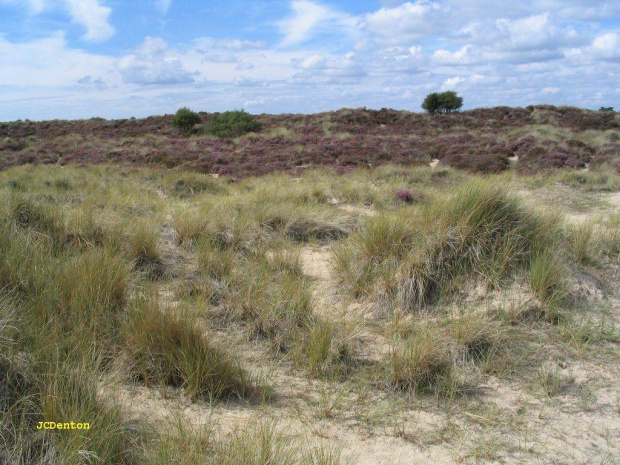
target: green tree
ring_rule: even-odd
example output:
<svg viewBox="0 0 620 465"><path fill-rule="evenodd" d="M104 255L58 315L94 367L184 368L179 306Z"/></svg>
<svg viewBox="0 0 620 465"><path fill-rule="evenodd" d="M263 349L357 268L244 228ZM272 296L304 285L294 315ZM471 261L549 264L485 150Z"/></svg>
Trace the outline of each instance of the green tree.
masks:
<svg viewBox="0 0 620 465"><path fill-rule="evenodd" d="M614 108L612 107L600 107L599 111L604 112L614 112Z"/></svg>
<svg viewBox="0 0 620 465"><path fill-rule="evenodd" d="M200 116L186 107L183 107L176 112L172 119L172 124L183 134L188 134L195 125L201 122Z"/></svg>
<svg viewBox="0 0 620 465"><path fill-rule="evenodd" d="M439 92L435 92L427 95L422 104L422 108L430 114L441 113L451 113L461 108L463 104L463 98L458 96L456 92L452 91Z"/></svg>
<svg viewBox="0 0 620 465"><path fill-rule="evenodd" d="M213 115L205 128L206 134L218 137L238 137L247 133L259 131L263 126L255 117L247 113L243 110L236 110L232 111L228 111L218 114Z"/></svg>

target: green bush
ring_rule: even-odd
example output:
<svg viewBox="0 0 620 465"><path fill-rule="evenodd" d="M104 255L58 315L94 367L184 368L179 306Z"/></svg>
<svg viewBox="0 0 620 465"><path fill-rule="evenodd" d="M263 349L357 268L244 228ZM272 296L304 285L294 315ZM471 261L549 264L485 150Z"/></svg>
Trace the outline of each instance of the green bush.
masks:
<svg viewBox="0 0 620 465"><path fill-rule="evenodd" d="M235 110L213 115L206 127L206 134L222 138L229 137L233 138L238 137L247 133L259 131L263 128L263 124L259 122L251 115L242 110Z"/></svg>
<svg viewBox="0 0 620 465"><path fill-rule="evenodd" d="M463 104L463 98L458 96L456 92L452 91L447 91L445 92L428 94L422 104L422 108L431 114L440 113L451 113L461 108Z"/></svg>
<svg viewBox="0 0 620 465"><path fill-rule="evenodd" d="M190 132L193 127L201 122L200 116L186 107L183 107L176 112L172 119L172 123L181 133L186 134Z"/></svg>

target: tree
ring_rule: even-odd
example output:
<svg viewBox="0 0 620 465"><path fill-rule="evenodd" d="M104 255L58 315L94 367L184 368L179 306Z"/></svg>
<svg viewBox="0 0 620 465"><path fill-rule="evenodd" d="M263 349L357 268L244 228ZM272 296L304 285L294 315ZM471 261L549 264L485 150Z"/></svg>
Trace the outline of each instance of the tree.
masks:
<svg viewBox="0 0 620 465"><path fill-rule="evenodd" d="M262 123L256 120L255 117L247 113L243 110L235 110L233 111L227 111L219 114L213 115L205 127L206 134L218 137L224 138L228 137L232 138L241 136L249 132L256 132L262 129Z"/></svg>
<svg viewBox="0 0 620 465"><path fill-rule="evenodd" d="M195 125L201 122L200 116L186 107L183 107L176 112L172 119L172 124L183 134L188 134Z"/></svg>
<svg viewBox="0 0 620 465"><path fill-rule="evenodd" d="M463 104L463 98L458 96L456 92L452 91L446 91L444 92L428 94L422 104L422 108L431 114L440 113L451 113L461 108Z"/></svg>
<svg viewBox="0 0 620 465"><path fill-rule="evenodd" d="M604 112L614 112L614 108L612 107L601 107L599 110L599 111Z"/></svg>

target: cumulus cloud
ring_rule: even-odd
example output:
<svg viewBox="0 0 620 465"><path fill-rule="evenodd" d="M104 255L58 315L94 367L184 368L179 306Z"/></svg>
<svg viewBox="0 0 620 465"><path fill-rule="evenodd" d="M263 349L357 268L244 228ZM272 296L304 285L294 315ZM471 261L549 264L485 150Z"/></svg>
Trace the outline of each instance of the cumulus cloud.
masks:
<svg viewBox="0 0 620 465"><path fill-rule="evenodd" d="M595 56L601 59L611 61L620 61L620 34L615 32L611 32L597 37L593 41L591 49Z"/></svg>
<svg viewBox="0 0 620 465"><path fill-rule="evenodd" d="M302 59L296 59L292 60L293 66L300 71L293 76L293 81L300 84L347 84L358 83L367 73L361 64L357 61L354 53L350 52L341 57L327 55L315 54L307 56Z"/></svg>
<svg viewBox="0 0 620 465"><path fill-rule="evenodd" d="M114 59L103 55L91 54L81 50L69 48L64 33L57 33L48 37L25 42L12 43L0 36L0 59L3 71L0 75L0 86L11 86L46 87L52 89L74 85L78 80L86 75L96 75L106 77L110 75L113 68Z"/></svg>
<svg viewBox="0 0 620 465"><path fill-rule="evenodd" d="M100 5L99 0L66 0L68 8L74 22L81 24L86 28L87 32L84 36L84 39L97 42L108 39L114 35L115 31L108 21L111 12L111 8Z"/></svg>
<svg viewBox="0 0 620 465"><path fill-rule="evenodd" d="M190 83L195 81L196 73L185 70L180 58L172 52L168 50L168 45L163 39L159 38L147 37L144 42L140 45L130 54L119 59L116 66L123 77L124 82L134 84L146 85L157 84L163 85L168 84L175 84Z"/></svg>
<svg viewBox="0 0 620 465"><path fill-rule="evenodd" d="M413 3L407 2L392 8L382 8L375 12L366 14L361 20L361 28L367 33L371 35L374 40L391 43L398 42L404 42L430 34L438 34L446 30L449 26L439 4L423 0L418 0Z"/></svg>

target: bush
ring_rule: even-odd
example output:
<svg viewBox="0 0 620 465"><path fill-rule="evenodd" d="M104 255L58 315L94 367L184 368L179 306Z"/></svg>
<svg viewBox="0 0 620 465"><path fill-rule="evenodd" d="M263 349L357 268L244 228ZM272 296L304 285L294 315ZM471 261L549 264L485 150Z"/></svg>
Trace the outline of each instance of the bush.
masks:
<svg viewBox="0 0 620 465"><path fill-rule="evenodd" d="M456 92L452 91L447 91L445 92L428 94L422 104L422 108L431 114L440 113L451 113L461 108L463 104L463 98L458 96Z"/></svg>
<svg viewBox="0 0 620 465"><path fill-rule="evenodd" d="M240 136L250 132L255 132L261 130L263 126L260 122L256 121L254 117L242 110L233 110L214 115L206 126L205 132L209 135L224 138L228 137L232 138Z"/></svg>
<svg viewBox="0 0 620 465"><path fill-rule="evenodd" d="M176 112L172 119L172 123L182 134L186 134L190 132L193 127L201 122L200 116L186 107L183 107Z"/></svg>

